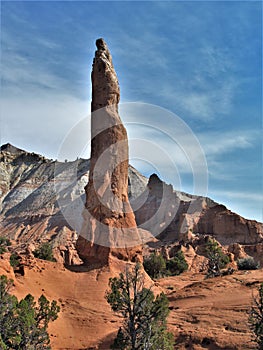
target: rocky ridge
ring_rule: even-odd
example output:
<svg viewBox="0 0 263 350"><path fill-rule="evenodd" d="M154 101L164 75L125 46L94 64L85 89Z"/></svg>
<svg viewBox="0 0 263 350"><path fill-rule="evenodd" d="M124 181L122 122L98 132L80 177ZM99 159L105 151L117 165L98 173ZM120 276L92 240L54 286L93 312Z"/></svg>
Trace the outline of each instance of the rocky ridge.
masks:
<svg viewBox="0 0 263 350"><path fill-rule="evenodd" d="M75 244L83 222L82 213L85 203L86 197L84 189L88 182L90 160L80 159L70 162L62 162L51 160L39 155L21 150L11 145L3 145L0 151L0 233L11 238L18 250L22 250L28 247L33 251L42 241L51 241L57 261L64 262L69 265L81 263ZM254 256L263 266L263 253L262 224L252 220L247 220L208 198L194 196L173 190L172 186L164 183L154 175L149 180L129 165L129 180L128 192L131 205L134 209L137 225L142 230L148 230L150 223L159 235L157 240L153 238L149 244L157 249L163 247L172 252L173 245L202 241L202 237L208 234L215 237L221 244L226 246L235 259L249 255ZM174 206L177 210L172 218L169 209ZM169 223L163 230L160 226L166 219ZM162 210L158 212L163 197L164 204ZM163 187L166 188L163 196ZM188 212L190 206L192 213ZM146 244L144 250L148 251ZM185 218L188 218L185 226Z"/></svg>

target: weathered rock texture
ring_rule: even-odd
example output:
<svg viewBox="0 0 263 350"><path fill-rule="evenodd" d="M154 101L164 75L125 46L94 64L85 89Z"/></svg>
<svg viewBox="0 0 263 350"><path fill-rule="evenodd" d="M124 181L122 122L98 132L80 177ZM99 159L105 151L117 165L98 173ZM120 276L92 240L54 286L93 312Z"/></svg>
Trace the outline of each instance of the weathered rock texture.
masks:
<svg viewBox="0 0 263 350"><path fill-rule="evenodd" d="M86 202L83 214L84 220L83 226L77 242L77 251L84 262L108 264L111 256L116 256L121 259L133 261L140 259L141 251L140 245L141 241L135 220L134 214L131 208L128 197L128 168L129 164L127 132L121 121L118 112L118 106L120 95L118 80L112 62L110 53L104 40L99 38L96 42L97 49L93 63L92 80L91 130L92 136L89 181L85 189L86 195Z"/></svg>
<svg viewBox="0 0 263 350"><path fill-rule="evenodd" d="M15 249L25 251L28 246L33 249L43 242L50 241L57 261L64 262L68 265L81 263L75 248L77 236L81 229L83 219L82 213L86 197L84 188L88 182L90 160L80 159L74 161L62 162L51 160L35 153L25 151L9 144L1 146L0 159L0 235L8 236L13 242ZM129 166L129 175L130 181L129 192L130 198L136 197L144 190L148 180L133 168Z"/></svg>

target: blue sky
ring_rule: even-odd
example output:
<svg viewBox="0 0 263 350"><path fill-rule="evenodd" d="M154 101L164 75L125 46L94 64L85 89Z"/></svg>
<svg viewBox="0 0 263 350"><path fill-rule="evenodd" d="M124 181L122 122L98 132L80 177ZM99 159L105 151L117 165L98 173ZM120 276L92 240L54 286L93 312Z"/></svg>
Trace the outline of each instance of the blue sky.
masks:
<svg viewBox="0 0 263 350"><path fill-rule="evenodd" d="M144 161L136 160L136 142L130 142L130 153L135 155L131 162L147 176L155 169L166 182L173 183L176 189L193 192L193 167L191 163L198 159L191 159L187 167L177 146L167 143L163 134L151 133L151 109L139 115L138 105L149 104L158 106L160 114L154 121L162 130L169 124L170 112L184 121L198 140L206 158L208 175L208 196L226 205L232 210L246 217L262 221L262 11L262 3L258 1L177 1L135 1L95 1L41 1L1 1L1 144L9 142L21 148L43 154L51 158L57 158L66 135L89 113L91 85L90 74L96 38L103 37L109 46L121 88L121 100L124 104L121 117L126 121L125 112L133 113L133 121L148 123L146 127L126 123L130 137L160 144L164 141L163 147L173 159L174 169L165 157L145 146ZM63 154L68 160L79 155L72 145L68 155ZM131 112L128 102L138 102ZM154 165L150 165L152 153L155 153ZM204 189L196 189L197 193L206 194ZM83 156L89 157L88 146ZM85 140L86 130L82 129L82 136Z"/></svg>

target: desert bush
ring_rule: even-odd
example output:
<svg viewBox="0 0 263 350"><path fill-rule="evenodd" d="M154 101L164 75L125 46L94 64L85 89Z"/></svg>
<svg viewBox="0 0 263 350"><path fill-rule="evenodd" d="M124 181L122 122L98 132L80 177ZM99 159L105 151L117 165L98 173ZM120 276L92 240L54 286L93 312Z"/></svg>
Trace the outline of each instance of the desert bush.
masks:
<svg viewBox="0 0 263 350"><path fill-rule="evenodd" d="M4 350L10 349L15 350L38 350L51 349L49 336L47 330L48 325L50 321L54 321L58 316L60 309L56 301L49 302L44 295L41 295L37 302L35 302L34 297L29 294L23 299L20 301L14 296L9 293L10 289L13 284L13 280L8 280L6 276L2 275L0 278L0 348Z"/></svg>
<svg viewBox="0 0 263 350"><path fill-rule="evenodd" d="M4 254L2 253L6 252L6 247L11 246L11 243L9 239L3 236L0 236L0 254Z"/></svg>
<svg viewBox="0 0 263 350"><path fill-rule="evenodd" d="M53 256L52 247L50 243L49 242L45 242L40 245L38 249L36 249L33 253L35 257L43 260L52 261L56 261Z"/></svg>
<svg viewBox="0 0 263 350"><path fill-rule="evenodd" d="M154 252L148 257L144 259L143 265L145 270L149 275L152 278L157 278L161 277L165 274L166 266L166 262L162 255L160 254L156 254L156 252Z"/></svg>
<svg viewBox="0 0 263 350"><path fill-rule="evenodd" d="M185 259L183 252L181 250L177 252L174 257L170 259L166 262L166 266L167 274L172 275L178 275L187 270L188 269L188 265Z"/></svg>
<svg viewBox="0 0 263 350"><path fill-rule="evenodd" d="M255 261L253 257L248 257L246 258L238 259L237 264L239 270L255 270L259 268L259 264Z"/></svg>

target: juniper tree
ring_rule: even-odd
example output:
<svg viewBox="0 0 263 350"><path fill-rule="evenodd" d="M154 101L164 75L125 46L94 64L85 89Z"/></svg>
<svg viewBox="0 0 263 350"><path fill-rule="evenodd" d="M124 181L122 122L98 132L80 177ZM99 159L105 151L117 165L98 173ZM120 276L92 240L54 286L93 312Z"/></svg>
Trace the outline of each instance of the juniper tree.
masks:
<svg viewBox="0 0 263 350"><path fill-rule="evenodd" d="M112 346L112 349L139 350L160 350L173 350L173 335L167 331L166 321L169 311L167 297L162 293L155 297L151 289L145 288L144 283L144 279L140 265L137 264L134 268L127 268L125 272L114 278L110 278L109 283L110 290L106 292L106 298L112 309L114 311L123 317L123 323Z"/></svg>
<svg viewBox="0 0 263 350"><path fill-rule="evenodd" d="M34 297L29 294L19 302L17 298L9 293L11 287L13 283L13 280L8 280L6 276L0 276L0 349L25 350L39 350L50 349L50 341L47 329L49 322L56 320L60 309L55 300L51 302L42 294L36 303Z"/></svg>
<svg viewBox="0 0 263 350"><path fill-rule="evenodd" d="M258 348L259 350L263 350L263 284L262 282L258 290L258 297L254 297L254 304L251 309L249 315L249 323L254 335L254 339L257 344L258 344Z"/></svg>
<svg viewBox="0 0 263 350"><path fill-rule="evenodd" d="M218 243L215 239L209 239L208 243L206 245L206 249L208 260L208 266L207 277L213 277L220 276L221 274L221 269L225 267L229 262L229 260L228 256L223 253L222 249Z"/></svg>

